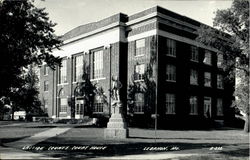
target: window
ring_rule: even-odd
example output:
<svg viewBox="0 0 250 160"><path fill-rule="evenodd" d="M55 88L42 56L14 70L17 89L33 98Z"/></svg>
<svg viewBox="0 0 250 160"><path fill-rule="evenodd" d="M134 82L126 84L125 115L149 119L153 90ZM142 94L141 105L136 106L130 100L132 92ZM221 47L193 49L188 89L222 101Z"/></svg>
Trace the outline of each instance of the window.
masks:
<svg viewBox="0 0 250 160"><path fill-rule="evenodd" d="M223 63L223 54L219 53L221 54L217 54L217 67L221 68Z"/></svg>
<svg viewBox="0 0 250 160"><path fill-rule="evenodd" d="M81 55L76 57L75 58L75 81L78 82L82 80L83 70L83 56Z"/></svg>
<svg viewBox="0 0 250 160"><path fill-rule="evenodd" d="M217 113L216 111L217 115L218 116L223 116L223 102L221 98L218 98L217 101Z"/></svg>
<svg viewBox="0 0 250 160"><path fill-rule="evenodd" d="M142 93L136 93L135 96L135 102L134 109L134 113L144 113L144 94Z"/></svg>
<svg viewBox="0 0 250 160"><path fill-rule="evenodd" d="M199 61L198 52L198 48L194 46L191 46L191 58L189 58L193 61L198 62Z"/></svg>
<svg viewBox="0 0 250 160"><path fill-rule="evenodd" d="M190 84L197 85L198 85L198 71L193 69L191 69L190 72Z"/></svg>
<svg viewBox="0 0 250 160"><path fill-rule="evenodd" d="M93 78L95 79L102 78L103 76L103 50L98 50L100 51L95 51L93 54Z"/></svg>
<svg viewBox="0 0 250 160"><path fill-rule="evenodd" d="M60 112L67 112L67 98L60 98L60 102L59 100L60 106Z"/></svg>
<svg viewBox="0 0 250 160"><path fill-rule="evenodd" d="M49 82L48 81L44 81L44 91L48 91L49 87Z"/></svg>
<svg viewBox="0 0 250 160"><path fill-rule="evenodd" d="M94 106L93 111L95 113L102 113L103 111L104 104L103 101L102 97L99 96L95 96Z"/></svg>
<svg viewBox="0 0 250 160"><path fill-rule="evenodd" d="M189 100L190 102L190 114L193 115L197 115L198 114L198 110L196 109L198 109L197 96L191 96Z"/></svg>
<svg viewBox="0 0 250 160"><path fill-rule="evenodd" d="M173 65L166 65L166 80L169 81L175 82L176 80L176 67Z"/></svg>
<svg viewBox="0 0 250 160"><path fill-rule="evenodd" d="M46 98L44 101L44 112L47 113L48 113L48 100Z"/></svg>
<svg viewBox="0 0 250 160"><path fill-rule="evenodd" d="M49 69L50 68L46 65L44 65L44 75L48 75Z"/></svg>
<svg viewBox="0 0 250 160"><path fill-rule="evenodd" d="M139 39L141 40L137 40L136 43L136 47L135 56L138 56L146 54L145 53L145 39Z"/></svg>
<svg viewBox="0 0 250 160"><path fill-rule="evenodd" d="M167 54L166 52L167 55L175 57L176 55L176 41L169 39L167 39L166 44L167 42L166 46L167 44Z"/></svg>
<svg viewBox="0 0 250 160"><path fill-rule="evenodd" d="M205 50L205 52L204 61L203 61L205 64L212 65L212 61L211 56L212 58L211 52L207 50Z"/></svg>
<svg viewBox="0 0 250 160"><path fill-rule="evenodd" d="M166 114L175 114L175 94L171 94L167 93L166 96L166 100L165 98L166 102L165 100L166 108Z"/></svg>
<svg viewBox="0 0 250 160"><path fill-rule="evenodd" d="M66 60L62 60L62 66L60 67L59 76L60 74L59 80L59 84L66 83L67 83L67 60L65 59Z"/></svg>
<svg viewBox="0 0 250 160"><path fill-rule="evenodd" d="M139 81L144 79L145 69L145 64L138 64L140 65L136 65L135 68L135 75L134 79L135 81Z"/></svg>
<svg viewBox="0 0 250 160"><path fill-rule="evenodd" d="M204 97L204 116L207 118L211 118L211 97Z"/></svg>
<svg viewBox="0 0 250 160"><path fill-rule="evenodd" d="M222 89L224 88L223 83L223 76L219 74L218 76L217 74L217 88Z"/></svg>
<svg viewBox="0 0 250 160"><path fill-rule="evenodd" d="M209 72L205 72L204 75L204 86L209 87L211 87L211 73Z"/></svg>

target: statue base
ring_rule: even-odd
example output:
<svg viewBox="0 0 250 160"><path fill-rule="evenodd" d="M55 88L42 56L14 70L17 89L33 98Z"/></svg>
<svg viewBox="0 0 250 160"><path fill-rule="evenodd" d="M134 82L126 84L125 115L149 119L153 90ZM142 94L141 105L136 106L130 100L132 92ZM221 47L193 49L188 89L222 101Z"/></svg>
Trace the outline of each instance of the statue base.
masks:
<svg viewBox="0 0 250 160"><path fill-rule="evenodd" d="M128 137L128 130L125 122L121 112L121 103L119 102L115 103L113 103L114 110L111 116L107 125L107 127L104 131L104 138L109 139L124 139Z"/></svg>

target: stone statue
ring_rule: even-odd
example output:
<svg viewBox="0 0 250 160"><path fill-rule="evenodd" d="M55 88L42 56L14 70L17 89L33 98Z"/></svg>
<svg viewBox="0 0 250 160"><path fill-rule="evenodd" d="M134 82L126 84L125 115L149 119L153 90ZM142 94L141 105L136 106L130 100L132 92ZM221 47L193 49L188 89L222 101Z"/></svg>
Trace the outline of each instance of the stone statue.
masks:
<svg viewBox="0 0 250 160"><path fill-rule="evenodd" d="M112 95L112 99L115 101L120 101L120 98L119 91L122 86L121 82L119 81L117 76L113 76L112 79L113 83L112 81L112 87L111 91Z"/></svg>

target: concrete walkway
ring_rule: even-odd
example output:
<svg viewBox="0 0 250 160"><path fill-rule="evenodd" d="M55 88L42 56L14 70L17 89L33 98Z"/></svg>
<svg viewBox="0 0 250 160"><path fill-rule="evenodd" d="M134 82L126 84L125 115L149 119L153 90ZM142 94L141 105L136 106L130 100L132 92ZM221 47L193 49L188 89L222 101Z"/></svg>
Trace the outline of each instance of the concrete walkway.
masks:
<svg viewBox="0 0 250 160"><path fill-rule="evenodd" d="M38 133L30 137L17 141L4 144L8 147L0 147L0 151L1 151L0 155L0 159L58 159L56 158L49 157L39 153L34 153L22 150L23 147L28 146L32 146L40 142L44 141L49 138L56 136L65 132L69 130L71 128L54 128Z"/></svg>
<svg viewBox="0 0 250 160"><path fill-rule="evenodd" d="M6 146L14 148L16 148L20 149L24 147L25 146L31 146L43 141L44 141L49 138L56 136L65 132L69 130L71 128L54 128L47 130L43 132L38 133L30 137L22 139L22 140L17 141L9 143L6 144Z"/></svg>

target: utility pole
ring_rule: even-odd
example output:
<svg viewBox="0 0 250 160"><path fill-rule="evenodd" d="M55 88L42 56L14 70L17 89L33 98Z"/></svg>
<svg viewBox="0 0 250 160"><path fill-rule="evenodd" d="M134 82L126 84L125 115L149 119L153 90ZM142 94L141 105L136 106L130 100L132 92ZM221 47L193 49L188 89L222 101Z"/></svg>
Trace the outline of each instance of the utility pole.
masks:
<svg viewBox="0 0 250 160"><path fill-rule="evenodd" d="M155 105L155 142L156 144L157 132L157 125L158 111L157 112L158 104L158 93L157 95L158 89L158 34L156 34L156 36L155 40L154 45L156 56L156 63L155 70L156 78L155 76L156 80L156 85L155 89L156 87L155 100L156 98ZM158 28L158 22L157 24L157 30Z"/></svg>

